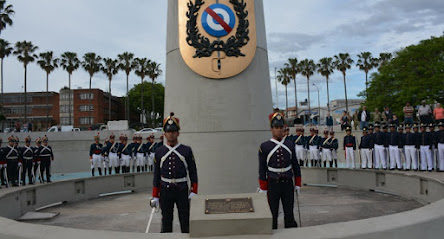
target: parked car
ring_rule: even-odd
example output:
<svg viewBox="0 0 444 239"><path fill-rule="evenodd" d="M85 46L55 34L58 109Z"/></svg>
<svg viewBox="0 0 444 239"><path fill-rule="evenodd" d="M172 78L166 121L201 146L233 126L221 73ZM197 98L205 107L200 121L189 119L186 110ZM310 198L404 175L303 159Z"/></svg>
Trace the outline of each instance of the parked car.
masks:
<svg viewBox="0 0 444 239"><path fill-rule="evenodd" d="M158 131L158 130L150 128L145 128L141 130L134 133L134 134L138 134L142 136L144 138L145 138L152 134L156 137L154 138L160 138L160 137L162 134L163 133Z"/></svg>
<svg viewBox="0 0 444 239"><path fill-rule="evenodd" d="M154 129L160 132L164 131L163 130L163 128L161 127L156 128Z"/></svg>

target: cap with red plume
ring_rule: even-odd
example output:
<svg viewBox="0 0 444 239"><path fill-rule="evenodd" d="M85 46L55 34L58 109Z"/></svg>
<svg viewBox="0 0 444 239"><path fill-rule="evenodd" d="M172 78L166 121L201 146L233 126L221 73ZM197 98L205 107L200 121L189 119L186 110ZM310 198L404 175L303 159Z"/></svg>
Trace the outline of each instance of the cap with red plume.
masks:
<svg viewBox="0 0 444 239"><path fill-rule="evenodd" d="M284 116L280 113L278 108L276 108L275 110L274 108L274 113L270 114L269 117L270 127L284 127L285 121Z"/></svg>
<svg viewBox="0 0 444 239"><path fill-rule="evenodd" d="M181 130L180 129L179 119L175 117L174 116L174 112L171 112L169 117L165 118L163 121L163 130L166 132L177 131Z"/></svg>

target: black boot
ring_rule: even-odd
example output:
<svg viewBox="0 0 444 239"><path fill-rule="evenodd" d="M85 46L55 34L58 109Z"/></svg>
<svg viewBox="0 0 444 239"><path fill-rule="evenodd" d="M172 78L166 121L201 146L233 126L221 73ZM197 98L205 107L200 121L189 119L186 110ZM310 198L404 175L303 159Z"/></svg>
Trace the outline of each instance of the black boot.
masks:
<svg viewBox="0 0 444 239"><path fill-rule="evenodd" d="M311 167L314 167L314 160L311 160Z"/></svg>
<svg viewBox="0 0 444 239"><path fill-rule="evenodd" d="M112 173L112 167L109 167L108 170L110 176Z"/></svg>
<svg viewBox="0 0 444 239"><path fill-rule="evenodd" d="M328 167L327 166L327 162L325 160L324 164L324 168Z"/></svg>
<svg viewBox="0 0 444 239"><path fill-rule="evenodd" d="M120 165L119 167L115 167L115 172L116 174L120 174Z"/></svg>
<svg viewBox="0 0 444 239"><path fill-rule="evenodd" d="M105 166L104 171L104 175L107 175L107 168Z"/></svg>
<svg viewBox="0 0 444 239"><path fill-rule="evenodd" d="M336 169L338 167L337 160L338 159L334 159Z"/></svg>
<svg viewBox="0 0 444 239"><path fill-rule="evenodd" d="M331 169L333 166L333 161L331 161L329 163Z"/></svg>
<svg viewBox="0 0 444 239"><path fill-rule="evenodd" d="M95 175L95 169L94 168L90 170L93 170L91 171L92 173L92 177L96 176Z"/></svg>
<svg viewBox="0 0 444 239"><path fill-rule="evenodd" d="M102 176L102 171L100 167L99 166L98 171L100 176Z"/></svg>
<svg viewBox="0 0 444 239"><path fill-rule="evenodd" d="M140 166L137 166L137 172L140 172Z"/></svg>

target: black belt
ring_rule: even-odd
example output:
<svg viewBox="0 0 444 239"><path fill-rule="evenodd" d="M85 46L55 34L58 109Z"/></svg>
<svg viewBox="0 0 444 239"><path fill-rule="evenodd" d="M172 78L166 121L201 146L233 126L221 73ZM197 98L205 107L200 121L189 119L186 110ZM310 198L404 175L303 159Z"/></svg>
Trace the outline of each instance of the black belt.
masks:
<svg viewBox="0 0 444 239"><path fill-rule="evenodd" d="M280 177L282 178L270 178L269 181L273 183L287 183L292 182L292 178L284 177Z"/></svg>
<svg viewBox="0 0 444 239"><path fill-rule="evenodd" d="M94 153L94 155L101 155L101 153Z"/></svg>

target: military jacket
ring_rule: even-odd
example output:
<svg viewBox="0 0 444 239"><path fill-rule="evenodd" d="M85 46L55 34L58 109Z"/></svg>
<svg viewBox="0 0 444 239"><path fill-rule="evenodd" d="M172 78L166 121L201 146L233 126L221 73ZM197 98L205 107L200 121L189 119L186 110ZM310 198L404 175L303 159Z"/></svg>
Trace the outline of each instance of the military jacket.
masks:
<svg viewBox="0 0 444 239"><path fill-rule="evenodd" d="M92 156L93 154L97 155L101 155L102 154L103 146L100 142L99 144L94 143L92 145L91 143L89 155Z"/></svg>
<svg viewBox="0 0 444 239"><path fill-rule="evenodd" d="M392 146L399 146L400 140L400 136L398 132L392 132L388 133L388 144Z"/></svg>
<svg viewBox="0 0 444 239"><path fill-rule="evenodd" d="M35 157L34 156L34 151L35 151L34 147L30 147L24 146L19 148L21 159L24 160L28 161L31 160L33 161Z"/></svg>
<svg viewBox="0 0 444 239"><path fill-rule="evenodd" d="M417 135L415 133L409 132L410 133L406 133L403 135L404 141L404 145L408 145L410 146L414 145L416 147L414 148L419 148L418 139Z"/></svg>
<svg viewBox="0 0 444 239"><path fill-rule="evenodd" d="M432 134L431 136L430 132L424 132L419 134L419 145L422 146L430 146L431 149L432 141Z"/></svg>
<svg viewBox="0 0 444 239"><path fill-rule="evenodd" d="M320 148L321 142L321 137L317 136L319 135L316 135L312 136L307 136L308 143L307 141L308 148L310 146L317 146L318 150Z"/></svg>
<svg viewBox="0 0 444 239"><path fill-rule="evenodd" d="M373 143L377 145L381 145L386 146L386 134L383 132L380 131L373 134Z"/></svg>
<svg viewBox="0 0 444 239"><path fill-rule="evenodd" d="M40 146L37 152L38 156L41 159L39 160L44 160L44 159L48 160L52 160L54 159L53 152L51 146L42 146L44 145Z"/></svg>
<svg viewBox="0 0 444 239"><path fill-rule="evenodd" d="M19 160L20 153L18 149L15 147L14 146L12 147L8 145L9 146L7 146L3 148L3 152L4 160L7 162L14 160Z"/></svg>
<svg viewBox="0 0 444 239"><path fill-rule="evenodd" d="M372 149L373 147L373 137L370 135L365 135L367 136L362 136L361 139L359 147L359 149Z"/></svg>
<svg viewBox="0 0 444 239"><path fill-rule="evenodd" d="M347 135L345 136L344 137L344 141L343 143L344 151L346 147L353 147L354 151L356 148L356 139L354 135Z"/></svg>

